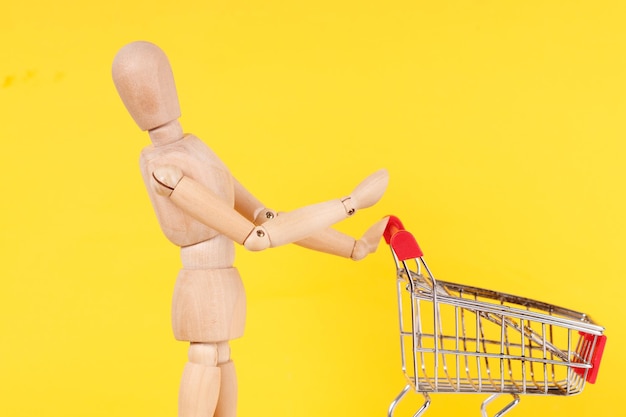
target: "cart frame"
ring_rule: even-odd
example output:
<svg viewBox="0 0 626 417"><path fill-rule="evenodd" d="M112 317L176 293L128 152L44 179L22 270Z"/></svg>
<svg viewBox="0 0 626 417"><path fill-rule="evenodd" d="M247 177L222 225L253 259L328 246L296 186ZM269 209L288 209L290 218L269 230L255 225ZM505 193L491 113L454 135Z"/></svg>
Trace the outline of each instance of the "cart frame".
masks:
<svg viewBox="0 0 626 417"><path fill-rule="evenodd" d="M388 417L392 417L398 404L411 389L424 395L424 402L413 417L421 416L431 404L429 393L486 393L491 395L481 404L482 417L487 417L486 407L500 395L511 395L514 399L494 415L502 416L518 404L520 394L569 396L582 392L586 382L595 384L606 339L604 329L585 314L531 299L435 279L423 257L423 253L412 234L406 231L398 218L391 215L384 237L391 249L397 272L397 289L402 369L408 382L388 408Z"/></svg>

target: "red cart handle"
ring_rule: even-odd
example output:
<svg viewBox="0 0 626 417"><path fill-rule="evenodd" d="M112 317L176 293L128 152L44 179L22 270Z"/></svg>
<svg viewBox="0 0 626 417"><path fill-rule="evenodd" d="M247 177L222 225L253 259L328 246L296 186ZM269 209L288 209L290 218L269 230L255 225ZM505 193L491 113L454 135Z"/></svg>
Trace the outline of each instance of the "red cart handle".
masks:
<svg viewBox="0 0 626 417"><path fill-rule="evenodd" d="M413 235L404 229L402 222L396 216L389 216L389 221L383 235L387 244L389 244L400 262L409 259L421 258L423 253Z"/></svg>

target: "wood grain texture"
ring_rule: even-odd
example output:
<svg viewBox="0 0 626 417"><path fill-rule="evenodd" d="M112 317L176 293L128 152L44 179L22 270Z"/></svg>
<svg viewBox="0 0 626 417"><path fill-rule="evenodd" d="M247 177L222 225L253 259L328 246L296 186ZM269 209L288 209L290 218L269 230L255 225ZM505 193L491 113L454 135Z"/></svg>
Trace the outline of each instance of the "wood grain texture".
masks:
<svg viewBox="0 0 626 417"><path fill-rule="evenodd" d="M244 287L238 272L234 267L226 269L196 270L183 269L179 272L174 291L172 307L172 324L175 338L182 341L205 342L217 342L231 340L242 336L245 323L246 301Z"/></svg>

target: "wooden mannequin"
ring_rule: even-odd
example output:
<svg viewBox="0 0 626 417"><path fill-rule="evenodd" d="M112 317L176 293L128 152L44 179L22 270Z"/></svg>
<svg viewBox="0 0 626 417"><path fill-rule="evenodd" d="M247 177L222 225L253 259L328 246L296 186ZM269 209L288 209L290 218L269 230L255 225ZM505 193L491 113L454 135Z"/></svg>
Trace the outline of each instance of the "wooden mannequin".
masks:
<svg viewBox="0 0 626 417"><path fill-rule="evenodd" d="M383 194L388 182L387 172L383 170L376 172L364 181L347 197L309 206L279 215L268 209L239 183L215 154L195 136L184 134L178 121L180 110L173 76L167 57L157 46L147 42L134 42L122 48L116 56L113 65L113 79L121 98L130 114L142 130L147 130L153 144L143 150L140 159L141 172L162 230L168 239L181 248L182 267L175 285L172 310L172 324L176 340L189 341L189 360L184 369L179 394L179 417L228 417L236 415L237 386L234 365L230 358L229 340L239 337L243 334L246 307L244 288L239 274L233 266L235 241L254 251L293 242L308 248L358 260L375 251L388 219L377 222L358 241L328 227L352 215L355 211L375 204Z"/></svg>

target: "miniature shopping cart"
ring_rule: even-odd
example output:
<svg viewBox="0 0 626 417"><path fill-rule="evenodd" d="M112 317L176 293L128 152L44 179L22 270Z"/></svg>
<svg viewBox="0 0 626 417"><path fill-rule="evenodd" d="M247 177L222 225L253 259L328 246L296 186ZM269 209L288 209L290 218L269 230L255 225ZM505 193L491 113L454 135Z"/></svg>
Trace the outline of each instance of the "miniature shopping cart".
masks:
<svg viewBox="0 0 626 417"><path fill-rule="evenodd" d="M482 416L487 417L486 407L499 396L505 394L514 397L495 416L503 415L519 403L519 394L550 395L568 396L580 393L587 382L595 383L606 338L603 334L604 329L593 322L587 315L541 302L488 290L436 280L423 258L423 254L412 234L406 231L397 217L391 217L384 236L391 248L397 269L397 280L402 368L408 382L389 407L388 417L392 417L398 404L411 388L424 396L425 400L413 417L421 416L430 405L429 393L484 393L491 394L481 405Z"/></svg>

